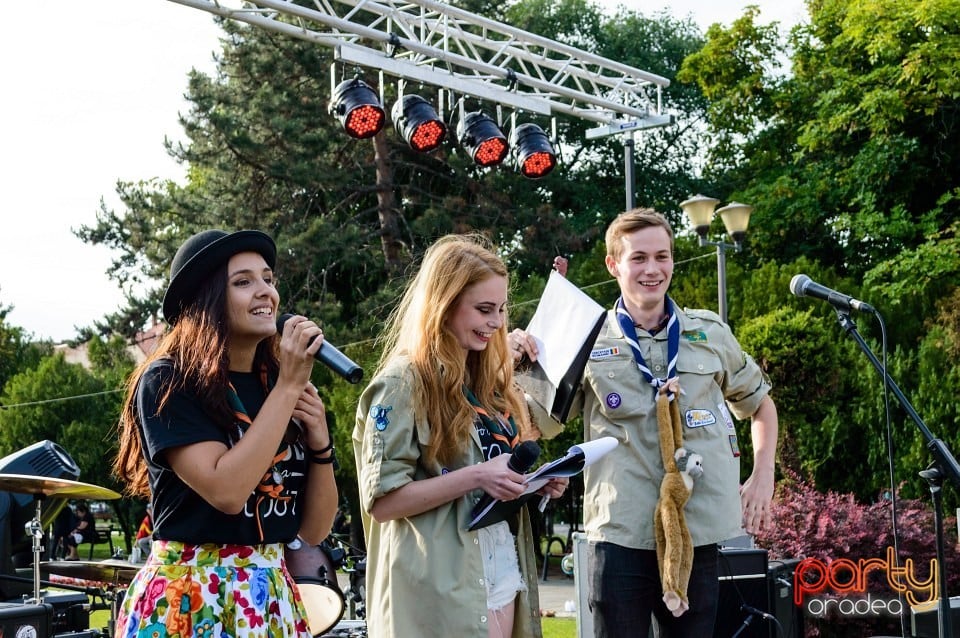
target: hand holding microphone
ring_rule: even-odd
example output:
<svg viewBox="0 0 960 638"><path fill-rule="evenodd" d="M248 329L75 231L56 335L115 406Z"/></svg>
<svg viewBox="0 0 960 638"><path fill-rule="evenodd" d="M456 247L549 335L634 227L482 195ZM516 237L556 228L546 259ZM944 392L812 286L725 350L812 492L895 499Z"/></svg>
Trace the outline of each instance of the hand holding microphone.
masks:
<svg viewBox="0 0 960 638"><path fill-rule="evenodd" d="M358 383L363 377L363 369L326 340L324 340L316 354L315 358L352 384ZM279 316L277 320L277 331L282 333L285 322L295 315L286 313Z"/></svg>
<svg viewBox="0 0 960 638"><path fill-rule="evenodd" d="M521 442L518 446L514 448L507 463L507 468L519 474L524 474L533 464L539 456L541 450L535 441L529 440ZM497 499L485 493L473 510L479 512L485 509Z"/></svg>

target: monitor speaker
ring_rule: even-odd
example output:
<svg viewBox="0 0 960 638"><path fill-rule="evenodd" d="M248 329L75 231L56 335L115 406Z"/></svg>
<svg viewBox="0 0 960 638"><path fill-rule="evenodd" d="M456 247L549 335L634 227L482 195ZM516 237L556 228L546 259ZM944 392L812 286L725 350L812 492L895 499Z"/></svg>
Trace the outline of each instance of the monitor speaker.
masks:
<svg viewBox="0 0 960 638"><path fill-rule="evenodd" d="M793 582L794 572L799 560L768 560L767 551L762 549L721 548L718 557L720 587L717 619L713 638L804 638L804 624L802 612L793 602ZM746 610L745 606L769 615L764 617Z"/></svg>
<svg viewBox="0 0 960 638"><path fill-rule="evenodd" d="M735 634L739 638L769 638L773 635L769 626L770 622L744 611L744 605L769 613L767 572L768 570L767 551L762 549L734 548L721 548L718 555L719 596L717 617L713 634L714 638L732 638Z"/></svg>
<svg viewBox="0 0 960 638"><path fill-rule="evenodd" d="M53 636L52 629L53 607L47 603L36 604L28 603L5 603L0 603L0 636L18 638L49 638Z"/></svg>
<svg viewBox="0 0 960 638"><path fill-rule="evenodd" d="M939 607L939 600L912 607L910 611L911 617L911 635L915 638L939 638L940 634ZM951 629L954 638L960 637L960 597L951 597L949 601L951 618Z"/></svg>

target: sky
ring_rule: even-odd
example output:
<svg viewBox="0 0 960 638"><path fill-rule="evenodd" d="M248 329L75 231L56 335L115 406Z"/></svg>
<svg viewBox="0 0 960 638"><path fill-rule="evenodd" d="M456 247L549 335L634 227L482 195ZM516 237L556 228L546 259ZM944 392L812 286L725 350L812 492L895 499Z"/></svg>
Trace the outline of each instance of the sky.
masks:
<svg viewBox="0 0 960 638"><path fill-rule="evenodd" d="M0 307L13 307L5 323L24 329L31 337L59 342L76 337L76 327L86 326L123 306L124 292L106 274L112 256L106 248L87 245L72 233L82 225L94 226L101 201L121 213L115 183L156 178L183 181L184 171L165 151L163 139L184 140L177 116L189 108L183 97L190 68L212 73L220 34L210 13L165 0L99 0L85 3L72 0L48 0L27 13L9 13L0 24L0 77L3 83L0 124ZM704 31L713 22L732 23L749 3L761 6L760 21L792 25L805 17L803 0L673 0L604 0L603 5L620 5L651 15L665 9L677 17L691 16Z"/></svg>

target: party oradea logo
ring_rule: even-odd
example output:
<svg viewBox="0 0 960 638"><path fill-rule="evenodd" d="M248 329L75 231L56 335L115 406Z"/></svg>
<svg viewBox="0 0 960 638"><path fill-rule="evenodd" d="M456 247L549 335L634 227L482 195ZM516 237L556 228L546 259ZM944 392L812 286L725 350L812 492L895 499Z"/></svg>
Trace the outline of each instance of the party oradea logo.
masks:
<svg viewBox="0 0 960 638"><path fill-rule="evenodd" d="M863 558L856 560L841 558L826 561L808 557L797 564L794 574L794 603L810 616L824 618L848 617L852 618L899 617L904 613L904 601L910 607L928 607L936 602L939 596L937 577L937 559L933 558L925 575L920 577L914 560L897 561L894 548L888 546L885 558Z"/></svg>

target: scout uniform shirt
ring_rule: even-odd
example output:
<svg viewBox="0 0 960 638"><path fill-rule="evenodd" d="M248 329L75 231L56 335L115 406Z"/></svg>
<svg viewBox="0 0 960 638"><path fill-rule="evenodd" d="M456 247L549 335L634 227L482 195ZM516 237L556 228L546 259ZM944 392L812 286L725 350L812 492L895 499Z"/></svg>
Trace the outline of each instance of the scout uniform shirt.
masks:
<svg viewBox="0 0 960 638"><path fill-rule="evenodd" d="M582 405L585 441L612 435L620 444L600 462L585 469L584 520L588 539L639 549L655 549L654 512L664 471L660 455L654 389L643 377L614 311L610 310L594 346L570 417L575 416ZM771 387L757 364L743 352L730 330L716 314L705 310L675 309L681 326L677 369L681 391L673 400L679 400L685 448L702 455L704 473L695 483L685 509L686 521L694 546L716 543L741 534L741 513L739 491L739 450L731 412L740 420L752 416ZM654 337L640 328L637 339L642 356L655 378L667 376L667 330L660 330Z"/></svg>
<svg viewBox="0 0 960 638"><path fill-rule="evenodd" d="M473 442L458 461L447 469L436 461L427 466L423 451L430 439L430 425L415 417L416 401L412 370L408 361L402 359L390 365L373 379L360 398L352 442L357 464L362 519L367 545L367 622L369 638L487 638L489 621L483 567L477 531L466 531L472 509L484 492L479 490L415 516L378 523L369 514L375 499L413 481L431 477L483 461L477 430L471 428ZM529 518L523 509L516 537L520 570L529 591L517 595L513 634L514 638L540 638L537 577Z"/></svg>

